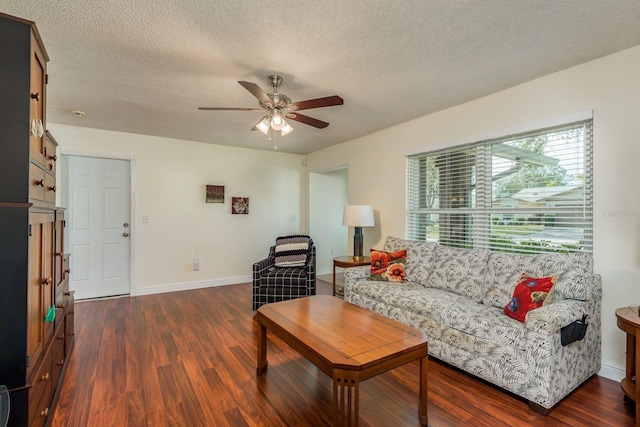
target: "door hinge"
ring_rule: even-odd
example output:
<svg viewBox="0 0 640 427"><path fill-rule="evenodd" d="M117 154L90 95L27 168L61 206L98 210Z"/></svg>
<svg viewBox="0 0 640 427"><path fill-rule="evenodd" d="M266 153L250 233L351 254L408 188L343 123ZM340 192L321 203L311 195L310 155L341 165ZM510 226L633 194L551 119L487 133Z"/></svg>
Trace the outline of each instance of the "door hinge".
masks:
<svg viewBox="0 0 640 427"><path fill-rule="evenodd" d="M32 226L33 225L29 224L28 229L28 236L31 237L32 235Z"/></svg>
<svg viewBox="0 0 640 427"><path fill-rule="evenodd" d="M49 75L47 74L45 74L45 84L48 84Z"/></svg>
<svg viewBox="0 0 640 427"><path fill-rule="evenodd" d="M26 367L29 367L30 365L30 357L28 354L26 357Z"/></svg>

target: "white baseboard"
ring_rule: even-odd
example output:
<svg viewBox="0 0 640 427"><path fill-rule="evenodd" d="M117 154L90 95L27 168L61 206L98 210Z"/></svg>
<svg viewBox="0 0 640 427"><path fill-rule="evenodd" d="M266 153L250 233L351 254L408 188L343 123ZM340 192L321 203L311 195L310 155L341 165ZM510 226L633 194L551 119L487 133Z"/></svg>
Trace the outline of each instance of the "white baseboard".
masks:
<svg viewBox="0 0 640 427"><path fill-rule="evenodd" d="M603 361L601 364L601 368L597 375L619 382L625 377L625 371L624 367L617 366Z"/></svg>
<svg viewBox="0 0 640 427"><path fill-rule="evenodd" d="M197 289L229 285L234 284L252 282L252 276L242 276L240 277L236 277L195 282L191 282L168 284L159 285L150 287L140 288L131 291L131 296L136 296L156 294L180 291Z"/></svg>

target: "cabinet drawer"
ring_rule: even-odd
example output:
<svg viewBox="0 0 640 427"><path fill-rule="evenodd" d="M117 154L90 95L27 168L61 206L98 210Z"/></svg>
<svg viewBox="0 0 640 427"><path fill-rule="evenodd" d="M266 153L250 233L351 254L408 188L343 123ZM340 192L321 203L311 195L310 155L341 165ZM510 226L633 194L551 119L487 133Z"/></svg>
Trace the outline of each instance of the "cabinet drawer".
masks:
<svg viewBox="0 0 640 427"><path fill-rule="evenodd" d="M37 373L33 378L32 388L29 391L29 426L38 426L43 425L49 414L49 408L52 396L52 382L51 359L51 348L49 348L46 353L39 368Z"/></svg>
<svg viewBox="0 0 640 427"><path fill-rule="evenodd" d="M45 161L45 168L55 174L56 168L57 157L56 152L56 147L52 141L52 137L48 131L47 131L45 135L45 147L44 151Z"/></svg>
<svg viewBox="0 0 640 427"><path fill-rule="evenodd" d="M74 338L75 333L74 324L74 301L73 294L69 300L69 307L67 313L65 317L65 358L69 355L70 348Z"/></svg>
<svg viewBox="0 0 640 427"><path fill-rule="evenodd" d="M30 165L30 171L29 178L30 182L29 189L29 198L34 199L41 200L45 200L45 172L39 167L36 164L32 163Z"/></svg>
<svg viewBox="0 0 640 427"><path fill-rule="evenodd" d="M65 360L64 349L65 329L62 324L56 331L52 345L52 351L51 349L52 357L51 361L52 365L51 369L52 371L52 386L55 391Z"/></svg>
<svg viewBox="0 0 640 427"><path fill-rule="evenodd" d="M55 176L45 173L44 178L44 192L45 190L44 200L48 202L55 203L56 195L56 180Z"/></svg>

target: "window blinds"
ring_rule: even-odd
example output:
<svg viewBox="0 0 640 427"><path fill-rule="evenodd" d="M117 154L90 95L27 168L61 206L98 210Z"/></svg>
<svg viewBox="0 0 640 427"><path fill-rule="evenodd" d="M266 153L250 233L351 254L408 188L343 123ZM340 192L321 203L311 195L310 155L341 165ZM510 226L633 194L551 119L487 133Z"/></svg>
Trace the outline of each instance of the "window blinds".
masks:
<svg viewBox="0 0 640 427"><path fill-rule="evenodd" d="M497 251L523 253L569 252L578 251L591 253L593 244L592 212L592 118L520 134L491 139L430 152L415 154L407 157L407 185L406 234L409 239L435 241L448 246L468 248L485 248Z"/></svg>

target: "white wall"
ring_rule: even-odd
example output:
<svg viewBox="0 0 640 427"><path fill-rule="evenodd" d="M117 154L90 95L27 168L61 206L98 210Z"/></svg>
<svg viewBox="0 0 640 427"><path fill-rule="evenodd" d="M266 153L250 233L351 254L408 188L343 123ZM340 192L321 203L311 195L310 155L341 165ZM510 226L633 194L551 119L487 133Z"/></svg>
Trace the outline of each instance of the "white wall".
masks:
<svg viewBox="0 0 640 427"><path fill-rule="evenodd" d="M311 154L307 158L309 172L325 170L347 162L349 170L349 201L372 205L379 213L377 226L380 240L364 244L381 246L387 235L405 237L405 152L411 148L439 144L489 132L513 127L587 110L594 110L594 252L595 272L602 275L603 287L602 318L602 375L619 378L624 369L625 334L616 327L615 308L640 303L640 197L637 186L640 181L640 95L640 46L517 86L510 89Z"/></svg>
<svg viewBox="0 0 640 427"><path fill-rule="evenodd" d="M307 212L303 196L306 192L306 171L302 164L302 156L282 153L212 145L187 141L53 124L48 127L60 145L60 152L90 155L134 156L135 160L134 192L136 217L132 219L132 243L134 247L133 295L251 281L252 263L265 257L277 236L305 232ZM207 185L225 185L225 204L205 203L205 186ZM231 215L231 196L250 197L249 215ZM193 271L193 259L197 254L202 262L200 271ZM299 215L301 222L289 222L289 215ZM142 223L142 214L150 215L150 223ZM246 302L250 305L250 294Z"/></svg>
<svg viewBox="0 0 640 427"><path fill-rule="evenodd" d="M347 255L347 235L348 227L342 226L342 215L344 206L348 204L347 189L348 170L344 168L335 171L324 173L315 173L309 174L309 230L317 249L317 260L316 269L318 275L332 273L334 256Z"/></svg>

